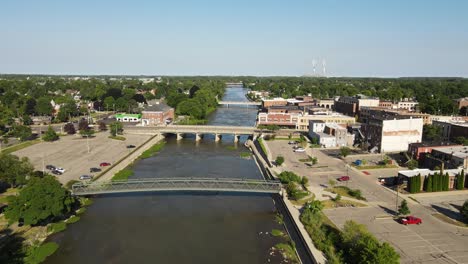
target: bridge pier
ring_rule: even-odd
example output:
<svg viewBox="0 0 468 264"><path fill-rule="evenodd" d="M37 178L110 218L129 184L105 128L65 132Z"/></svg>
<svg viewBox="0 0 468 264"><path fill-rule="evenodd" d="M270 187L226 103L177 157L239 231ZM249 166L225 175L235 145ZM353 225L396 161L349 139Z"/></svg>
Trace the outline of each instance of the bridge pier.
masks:
<svg viewBox="0 0 468 264"><path fill-rule="evenodd" d="M177 135L177 140L182 140L183 138L183 133L179 133L175 134Z"/></svg>
<svg viewBox="0 0 468 264"><path fill-rule="evenodd" d="M219 134L215 134L215 142L219 142L221 139L221 135Z"/></svg>
<svg viewBox="0 0 468 264"><path fill-rule="evenodd" d="M234 142L238 142L239 140L240 136L236 134L234 134Z"/></svg>
<svg viewBox="0 0 468 264"><path fill-rule="evenodd" d="M202 138L201 134L197 133L195 135L195 141L200 141Z"/></svg>

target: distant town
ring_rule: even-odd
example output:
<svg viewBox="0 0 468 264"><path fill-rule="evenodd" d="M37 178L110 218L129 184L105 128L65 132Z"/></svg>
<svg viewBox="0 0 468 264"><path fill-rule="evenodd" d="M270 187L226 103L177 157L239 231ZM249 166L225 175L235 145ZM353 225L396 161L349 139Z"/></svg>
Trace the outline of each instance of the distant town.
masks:
<svg viewBox="0 0 468 264"><path fill-rule="evenodd" d="M78 246L66 226L73 224L84 233L105 214L92 209L97 204L112 214L111 199L129 202L139 193L159 194L168 203L178 192L206 194L206 203L218 210L210 195L217 195L231 203L232 193L257 194L248 203L273 203L260 209L270 212L260 220L239 219L248 226L249 221L259 221L254 236L265 236L258 258L273 263L444 263L467 263L466 245L468 234L468 80L461 78L401 78L397 79L298 77L263 77L85 76L0 75L0 250L0 263L20 260L29 263L59 263L75 256ZM134 212L141 215L154 205L142 200L146 210ZM84 215L96 221L78 222ZM223 225L223 230L237 227L232 223ZM175 205L190 211L185 202ZM148 219L163 217L151 214ZM247 206L236 210L252 210ZM65 249L61 243L69 243Z"/></svg>

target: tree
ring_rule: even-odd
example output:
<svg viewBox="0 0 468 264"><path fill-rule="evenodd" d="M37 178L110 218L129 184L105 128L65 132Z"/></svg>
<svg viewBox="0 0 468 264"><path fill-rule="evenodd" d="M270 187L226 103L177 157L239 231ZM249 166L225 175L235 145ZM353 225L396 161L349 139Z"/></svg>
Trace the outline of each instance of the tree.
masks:
<svg viewBox="0 0 468 264"><path fill-rule="evenodd" d="M101 121L98 122L100 132L101 131L105 131L107 130L107 126L106 126L105 122Z"/></svg>
<svg viewBox="0 0 468 264"><path fill-rule="evenodd" d="M51 104L51 100L49 98L45 97L39 97L37 101L35 107L35 112L40 115L44 115L48 116L52 114L53 108Z"/></svg>
<svg viewBox="0 0 468 264"><path fill-rule="evenodd" d="M466 200L460 209L460 212L466 221L468 221L468 200Z"/></svg>
<svg viewBox="0 0 468 264"><path fill-rule="evenodd" d="M412 170L418 167L418 161L413 159L410 159L407 163L407 165L408 169Z"/></svg>
<svg viewBox="0 0 468 264"><path fill-rule="evenodd" d="M20 185L25 183L27 177L33 176L34 168L26 157L21 158L21 159L16 156L9 154L0 154L0 181L8 184L14 186Z"/></svg>
<svg viewBox="0 0 468 264"><path fill-rule="evenodd" d="M21 119L23 124L24 125L28 126L33 124L33 122L30 116L26 114L24 114Z"/></svg>
<svg viewBox="0 0 468 264"><path fill-rule="evenodd" d="M49 142L54 141L59 139L59 136L57 134L50 125L49 125L48 129L44 135L43 135L42 139L45 141Z"/></svg>
<svg viewBox="0 0 468 264"><path fill-rule="evenodd" d="M460 190L464 189L465 179L465 173L463 168L462 170L458 175L457 173L456 180L456 189L459 190Z"/></svg>
<svg viewBox="0 0 468 264"><path fill-rule="evenodd" d="M282 156L278 156L275 161L275 162L277 166L281 166L284 162L284 157Z"/></svg>
<svg viewBox="0 0 468 264"><path fill-rule="evenodd" d="M28 98L25 103L24 108L24 114L27 115L32 115L36 113L36 100L33 98Z"/></svg>
<svg viewBox="0 0 468 264"><path fill-rule="evenodd" d="M436 141L441 139L442 131L440 126L434 125L424 125L423 128L423 139L427 140L428 141Z"/></svg>
<svg viewBox="0 0 468 264"><path fill-rule="evenodd" d="M433 175L428 175L427 177L426 192L432 192L433 190Z"/></svg>
<svg viewBox="0 0 468 264"><path fill-rule="evenodd" d="M85 119L81 119L78 124L78 130L89 130L89 124L87 120Z"/></svg>
<svg viewBox="0 0 468 264"><path fill-rule="evenodd" d="M64 130L67 134L72 135L76 133L75 127L73 123L68 123L64 126Z"/></svg>
<svg viewBox="0 0 468 264"><path fill-rule="evenodd" d="M403 200L401 203L401 204L398 210L399 215L407 215L411 213L410 211L406 200Z"/></svg>
<svg viewBox="0 0 468 264"><path fill-rule="evenodd" d="M108 109L110 108L114 110L115 100L112 96L109 96L105 98L103 102L104 102L104 107L105 105L106 110L110 110Z"/></svg>
<svg viewBox="0 0 468 264"><path fill-rule="evenodd" d="M53 176L48 175L43 178L31 178L25 187L20 190L18 196L9 196L8 199L9 205L5 211L5 215L10 224L23 219L25 225L34 225L46 220L49 220L54 217L59 217L69 212L74 201L70 194Z"/></svg>
<svg viewBox="0 0 468 264"><path fill-rule="evenodd" d="M340 150L340 155L344 158L350 154L351 153L351 149L347 147L341 147Z"/></svg>
<svg viewBox="0 0 468 264"><path fill-rule="evenodd" d="M14 125L11 131L10 132L11 135L15 137L20 139L20 141L24 141L29 139L32 135L32 131L30 127L21 125Z"/></svg>
<svg viewBox="0 0 468 264"><path fill-rule="evenodd" d="M114 122L109 125L109 131L111 135L115 137L118 134L123 134L123 125L122 123L117 121L118 122Z"/></svg>

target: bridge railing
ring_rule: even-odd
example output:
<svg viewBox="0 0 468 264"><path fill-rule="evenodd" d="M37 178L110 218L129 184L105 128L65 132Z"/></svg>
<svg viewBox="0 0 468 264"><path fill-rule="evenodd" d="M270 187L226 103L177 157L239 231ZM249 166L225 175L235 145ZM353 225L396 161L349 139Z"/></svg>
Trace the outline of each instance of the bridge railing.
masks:
<svg viewBox="0 0 468 264"><path fill-rule="evenodd" d="M84 183L77 183L72 186L72 193L75 195L85 195L107 193L144 192L155 191L218 191L241 192L268 193L279 193L281 190L281 183L276 181L241 179L185 178L172 178L168 179L157 178L153 179L137 179L125 181L112 181Z"/></svg>

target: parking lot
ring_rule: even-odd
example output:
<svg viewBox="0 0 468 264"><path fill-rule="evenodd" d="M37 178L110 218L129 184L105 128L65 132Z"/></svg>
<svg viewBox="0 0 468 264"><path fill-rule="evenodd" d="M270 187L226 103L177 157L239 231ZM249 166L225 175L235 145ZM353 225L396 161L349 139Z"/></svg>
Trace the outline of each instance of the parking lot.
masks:
<svg viewBox="0 0 468 264"><path fill-rule="evenodd" d="M393 220L393 215L396 209L397 202L395 193L382 186L378 181L378 177L387 177L396 176L400 168L367 170L365 175L362 171L345 166L345 162L333 156L326 155L322 149L307 149L307 153L294 153L287 141L282 140L266 141L273 158L279 155L284 156L285 162L281 169L293 171L302 176L307 176L312 190L316 191L327 187L329 179L335 179L344 175L349 175L351 179L347 182L341 182L337 184L360 190L369 203L370 207L356 208L344 208L328 209L323 211L340 229L347 220L353 220L366 226L379 240L389 242L401 256L401 263L468 263L468 228L462 228L443 222L432 215L437 212L432 205L450 205L454 210L454 205L460 205L468 196L444 194L423 196L413 195L421 204L408 199L409 206L413 215L420 217L423 221L423 225L411 225L405 226ZM317 157L319 161L315 168L298 161L308 155ZM402 201L400 196L398 203Z"/></svg>
<svg viewBox="0 0 468 264"><path fill-rule="evenodd" d="M78 180L81 175L95 175L95 173L90 173L90 167L99 167L100 162L107 162L114 163L133 150L126 147L128 145L134 145L137 147L150 138L150 135L141 135L125 134L126 141L108 139L109 133L105 132L95 133L95 137L88 140L78 135L63 136L57 142L43 142L15 152L12 154L22 157L28 157L36 170L42 171L46 165L51 165L64 168L65 172L61 175L56 176L61 183L65 184L71 180ZM88 144L90 152L88 154Z"/></svg>

